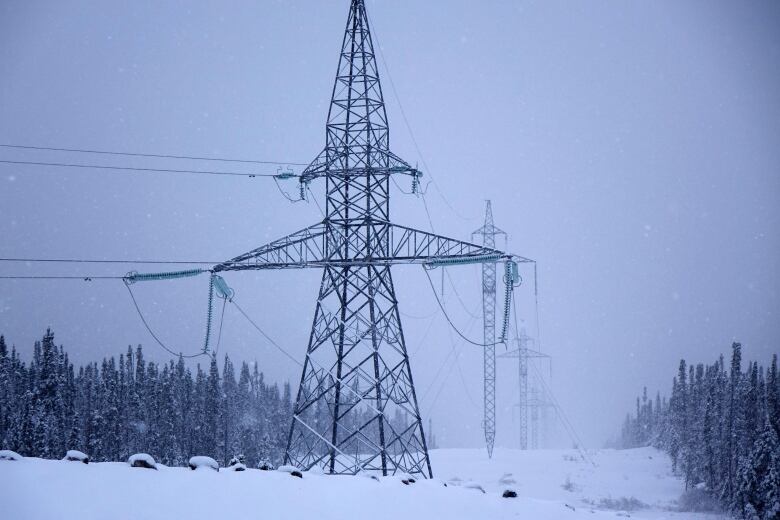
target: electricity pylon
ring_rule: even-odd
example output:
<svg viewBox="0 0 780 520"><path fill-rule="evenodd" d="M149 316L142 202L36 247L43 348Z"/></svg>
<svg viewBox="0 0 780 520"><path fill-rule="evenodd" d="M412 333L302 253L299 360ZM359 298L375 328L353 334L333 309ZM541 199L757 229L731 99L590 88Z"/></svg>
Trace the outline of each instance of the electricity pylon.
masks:
<svg viewBox="0 0 780 520"><path fill-rule="evenodd" d="M483 384L484 403L483 408L483 425L486 445L489 458L492 458L495 438L495 342L496 280L496 262L483 262L482 268L483 336L483 369L484 373ZM506 239L506 233L495 226L493 220L491 200L487 200L486 204L484 225L472 233L472 240L476 236L481 236L483 247L495 248L495 239L496 235L503 235Z"/></svg>
<svg viewBox="0 0 780 520"><path fill-rule="evenodd" d="M421 264L426 268L456 264L507 261L507 272L517 272L515 262L531 261L499 251L492 247L464 242L390 222L390 175L411 175L413 186L422 174L390 151L388 122L364 0L351 0L327 121L325 149L304 169L299 179L304 188L315 179L325 178L325 220L213 267L213 272L267 269L322 268L323 274L285 453L285 462L307 470L317 466L327 473L353 474L367 469L385 473L403 472L433 477L390 269L393 264Z"/></svg>
<svg viewBox="0 0 780 520"><path fill-rule="evenodd" d="M519 410L519 444L521 451L529 448L529 440L528 423L530 418L531 424L530 449L537 449L539 444L538 439L538 432L539 410L552 406L535 385L529 389L529 381L528 372L529 360L535 358L550 359L550 356L532 349L528 348L528 344L534 340L526 334L525 330L521 330L515 341L517 345L516 349L502 354L498 357L507 358L518 358L518 376L519 398L517 406Z"/></svg>

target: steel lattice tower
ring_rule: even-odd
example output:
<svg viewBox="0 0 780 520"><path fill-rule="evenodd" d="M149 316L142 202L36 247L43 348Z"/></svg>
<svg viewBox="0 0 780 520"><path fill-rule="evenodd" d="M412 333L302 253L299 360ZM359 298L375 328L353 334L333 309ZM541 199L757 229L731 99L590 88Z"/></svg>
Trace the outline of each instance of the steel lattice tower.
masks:
<svg viewBox="0 0 780 520"><path fill-rule="evenodd" d="M518 339L516 338L517 349L505 353L498 356L504 358L518 358L518 380L519 398L517 406L519 411L519 445L521 450L529 449L529 418L531 423L530 440L530 449L538 449L538 430L539 410L551 405L545 399L541 399L538 388L534 386L529 389L529 379L528 374L529 360L535 358L549 359L549 356L527 347L534 340L526 334L525 330L520 330Z"/></svg>
<svg viewBox="0 0 780 520"><path fill-rule="evenodd" d="M527 450L528 432L528 345L529 337L523 332L518 339L518 367L519 389L519 399L518 403L519 411L519 430L520 450Z"/></svg>
<svg viewBox="0 0 780 520"><path fill-rule="evenodd" d="M416 263L430 269L438 266L478 262L529 261L482 245L456 240L390 222L389 176L407 174L416 182L421 173L390 151L388 123L364 0L352 0L343 40L327 121L325 148L299 176L304 187L317 178L325 178L326 215L323 221L214 267L213 272L263 269L322 268L323 274L287 444L285 462L307 470L317 466L327 473L351 474L370 469L385 474L399 472L432 476L430 464L390 267L399 263Z"/></svg>
<svg viewBox="0 0 780 520"><path fill-rule="evenodd" d="M495 438L495 351L496 335L495 331L496 291L496 262L484 262L482 266L482 284L483 324L484 328L483 335L483 368L484 372L483 387L484 402L483 411L483 425L488 456L492 457ZM472 233L472 239L476 236L481 236L483 245L488 248L495 249L495 236L503 234L506 238L506 233L494 226L491 201L487 199L486 204L484 225Z"/></svg>

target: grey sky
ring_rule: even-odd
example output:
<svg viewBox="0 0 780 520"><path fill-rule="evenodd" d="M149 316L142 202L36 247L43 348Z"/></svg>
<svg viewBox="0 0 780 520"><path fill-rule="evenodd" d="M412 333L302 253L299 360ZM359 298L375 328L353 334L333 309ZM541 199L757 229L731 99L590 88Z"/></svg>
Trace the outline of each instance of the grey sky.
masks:
<svg viewBox="0 0 780 520"><path fill-rule="evenodd" d="M780 6L775 2L434 2L374 0L366 3L399 97L438 190L431 185L427 197L436 231L465 239L481 222L485 198L493 199L496 224L510 233L510 250L539 261L542 349L553 356L553 386L559 399L589 446L599 445L616 431L643 385L667 392L679 358L709 362L736 338L745 344L745 358L764 361L780 349L778 252L780 247ZM308 162L324 145L324 124L348 2L3 2L0 6L0 142ZM289 204L268 180L86 172L0 165L0 256L225 260L320 219L315 204ZM77 363L117 354L129 344L143 343L151 359L166 359L144 331L120 282L0 282L0 331L28 357L32 343L49 324ZM440 442L452 446L481 445L481 352L457 342L459 365L448 363L435 379L456 338L439 316L424 336L431 320L407 318L404 324L423 413L432 417ZM242 304L276 340L302 358L314 308L319 272L232 273L228 278ZM204 327L206 280L200 279L138 286L139 299L156 329L178 349L197 351ZM256 359L271 379L299 379L299 369L265 343L237 313L228 308L222 349L236 359ZM402 313L427 316L437 308L420 268L406 267L394 271ZM499 372L498 445L514 445L514 365L504 360ZM422 166L383 65L381 72L391 125L391 148L399 155ZM203 169L204 164L85 157L0 150L0 158ZM115 267L2 265L0 274L125 274ZM395 221L428 229L420 199L394 192ZM449 270L460 294L473 311L479 309L478 269L473 266ZM477 340L482 326L464 312L448 284L444 294L454 321ZM530 282L521 288L520 314L535 332ZM271 165L253 171L273 173Z"/></svg>

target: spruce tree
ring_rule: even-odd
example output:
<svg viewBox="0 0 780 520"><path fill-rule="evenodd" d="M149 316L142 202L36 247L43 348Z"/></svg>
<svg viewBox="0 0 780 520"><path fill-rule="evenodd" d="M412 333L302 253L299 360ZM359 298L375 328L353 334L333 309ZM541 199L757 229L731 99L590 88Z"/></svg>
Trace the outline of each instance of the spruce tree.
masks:
<svg viewBox="0 0 780 520"><path fill-rule="evenodd" d="M748 456L743 458L740 466L739 477L739 484L734 497L735 512L742 513L746 518L754 514L760 519L772 520L780 517L780 443L776 432L765 415L761 433L756 440L751 451Z"/></svg>

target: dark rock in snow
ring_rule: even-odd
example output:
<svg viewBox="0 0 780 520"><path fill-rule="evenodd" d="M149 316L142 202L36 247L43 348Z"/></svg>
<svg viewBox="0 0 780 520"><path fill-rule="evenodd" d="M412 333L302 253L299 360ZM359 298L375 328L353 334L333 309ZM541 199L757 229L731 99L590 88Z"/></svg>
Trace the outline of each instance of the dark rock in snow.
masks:
<svg viewBox="0 0 780 520"><path fill-rule="evenodd" d="M514 490L508 489L502 493L502 497L505 498L515 498L518 496L516 492Z"/></svg>
<svg viewBox="0 0 780 520"><path fill-rule="evenodd" d="M81 462L85 464L89 464L89 457L84 453L80 451L76 450L68 450L63 460Z"/></svg>
<svg viewBox="0 0 780 520"><path fill-rule="evenodd" d="M129 456L128 463L133 467L137 467L156 470L157 468L156 463L154 459L151 455L144 453L140 453Z"/></svg>

